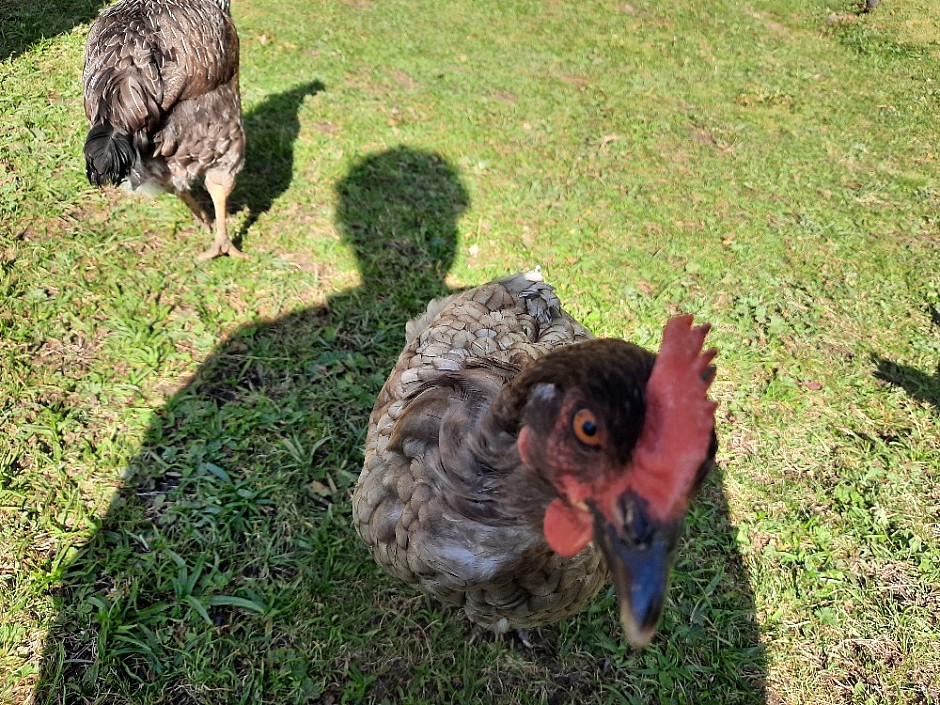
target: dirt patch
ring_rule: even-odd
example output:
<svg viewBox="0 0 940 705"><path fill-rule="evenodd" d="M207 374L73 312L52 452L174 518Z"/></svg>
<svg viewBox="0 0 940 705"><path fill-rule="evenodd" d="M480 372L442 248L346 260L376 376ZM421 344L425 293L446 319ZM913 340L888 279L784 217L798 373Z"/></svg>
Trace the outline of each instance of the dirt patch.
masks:
<svg viewBox="0 0 940 705"><path fill-rule="evenodd" d="M694 128L691 132L691 137L693 141L699 144L715 148L719 153L726 154L733 152L734 146L721 140L705 128Z"/></svg>
<svg viewBox="0 0 940 705"><path fill-rule="evenodd" d="M389 72L394 81L407 90L413 90L417 88L419 84L407 73L398 69L396 69Z"/></svg>
<svg viewBox="0 0 940 705"><path fill-rule="evenodd" d="M516 104L518 101L518 96L514 92L503 90L498 90L491 93L490 97L495 100L511 104Z"/></svg>
<svg viewBox="0 0 940 705"><path fill-rule="evenodd" d="M558 75L558 78L563 82L577 87L582 90L585 90L590 83L590 80L586 77L580 74L566 72Z"/></svg>
<svg viewBox="0 0 940 705"><path fill-rule="evenodd" d="M107 335L104 331L98 330L91 335L87 335L79 331L72 331L67 337L60 339L45 339L34 357L34 363L48 370L53 370L69 378L74 378L87 370L96 358Z"/></svg>
<svg viewBox="0 0 940 705"><path fill-rule="evenodd" d="M754 10L753 8L748 8L753 18L757 20L768 30L775 35L780 36L789 35L790 31L788 27L773 19L767 12Z"/></svg>
<svg viewBox="0 0 940 705"><path fill-rule="evenodd" d="M294 252L283 255L282 259L290 263L298 270L315 275L319 279L331 279L336 272L335 268L326 263L316 260L313 256L308 253L300 252Z"/></svg>

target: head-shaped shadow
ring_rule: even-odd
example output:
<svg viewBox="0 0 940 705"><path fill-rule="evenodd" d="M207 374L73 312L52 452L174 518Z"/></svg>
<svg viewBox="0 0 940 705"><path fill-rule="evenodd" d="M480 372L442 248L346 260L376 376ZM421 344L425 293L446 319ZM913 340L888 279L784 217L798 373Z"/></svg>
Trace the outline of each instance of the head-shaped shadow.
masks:
<svg viewBox="0 0 940 705"><path fill-rule="evenodd" d="M61 612L47 640L45 664L35 702L202 703L437 702L608 702L618 698L596 686L606 673L637 674L631 684L610 683L614 694L647 693L636 702L763 703L764 666L751 595L718 476L711 479L693 505L662 630L647 651L632 654L621 642L611 593L595 601L588 613L535 633L535 648L519 652L510 641L476 638L461 618L380 573L351 527L348 496L360 470L366 428L373 403L403 345L405 321L421 312L427 300L449 293L442 280L456 253L457 219L470 201L453 168L435 153L401 147L363 158L337 186L337 223L357 254L363 285L331 297L324 305L298 310L273 321L248 324L226 340L154 417L126 481L92 538L63 569L55 593Z"/></svg>
<svg viewBox="0 0 940 705"><path fill-rule="evenodd" d="M873 374L876 378L895 386L905 389L911 397L931 404L940 412L940 362L932 375L928 372L924 372L913 367L897 363L877 355L872 355L872 362L877 366Z"/></svg>
<svg viewBox="0 0 940 705"><path fill-rule="evenodd" d="M257 221L259 217L270 209L275 200L287 190L293 177L294 155L294 146L300 130L298 114L305 96L314 96L326 88L318 79L267 97L244 115L246 138L245 164L238 176L231 200L231 207L237 210L242 206L247 206L249 214L242 226L242 235Z"/></svg>
<svg viewBox="0 0 940 705"><path fill-rule="evenodd" d="M441 284L455 257L457 241L455 223L469 204L469 197L461 183L452 177L453 168L436 155L404 147L399 147L362 160L337 186L337 218L345 239L355 250L363 282L363 293L377 300L389 299L392 311L400 310L412 316L422 312L428 301L426 294L433 291L441 292Z"/></svg>
<svg viewBox="0 0 940 705"><path fill-rule="evenodd" d="M22 0L0 0L0 61L10 58L15 58L41 39L69 31L74 27L95 18L102 7L108 4L108 0L31 0L27 2Z"/></svg>

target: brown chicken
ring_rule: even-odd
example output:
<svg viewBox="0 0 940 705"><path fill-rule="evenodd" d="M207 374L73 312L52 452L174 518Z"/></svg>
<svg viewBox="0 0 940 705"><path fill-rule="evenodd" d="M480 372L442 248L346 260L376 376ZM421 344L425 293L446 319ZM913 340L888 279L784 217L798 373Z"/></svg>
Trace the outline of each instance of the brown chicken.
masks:
<svg viewBox="0 0 940 705"><path fill-rule="evenodd" d="M85 112L91 124L84 147L87 178L92 185L121 184L127 189L152 196L170 190L182 199L201 223L210 228L210 218L189 191L195 181L202 176L215 210L215 239L211 248L198 257L205 260L222 254L243 258L227 234L226 202L244 162L245 140L238 83L239 41L230 13L230 0L122 0L102 12L93 25L87 38L83 79Z"/></svg>
<svg viewBox="0 0 940 705"><path fill-rule="evenodd" d="M671 567L689 500L713 465L717 444L713 429L715 404L707 399L715 350L702 351L708 325L692 327L692 316L676 316L666 324L659 356L622 340L596 339L563 310L554 292L537 271L508 277L430 304L426 313L406 327L407 345L380 394L370 419L364 466L352 499L355 526L383 570L465 612L472 621L500 633L549 623L581 610L611 575L617 592L621 622L629 642L639 648L652 637L662 612Z"/></svg>

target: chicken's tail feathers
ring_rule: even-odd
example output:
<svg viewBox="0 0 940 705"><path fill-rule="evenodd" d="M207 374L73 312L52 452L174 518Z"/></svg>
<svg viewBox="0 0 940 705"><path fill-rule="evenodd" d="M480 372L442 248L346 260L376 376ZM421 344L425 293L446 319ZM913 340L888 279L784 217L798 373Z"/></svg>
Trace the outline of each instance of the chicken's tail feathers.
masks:
<svg viewBox="0 0 940 705"><path fill-rule="evenodd" d="M86 173L89 183L96 186L102 186L108 184L120 184L128 177L138 157L137 150L131 135L104 121L94 126L89 130L84 147L86 166Z"/></svg>
<svg viewBox="0 0 940 705"><path fill-rule="evenodd" d="M85 143L86 171L90 183L95 185L118 184L126 179L141 155L141 150L150 150L150 136L159 124L164 113L162 105L166 97L162 80L153 64L142 66L135 65L118 69L110 65L119 56L96 57L90 68L86 63L85 89L85 110L91 124Z"/></svg>

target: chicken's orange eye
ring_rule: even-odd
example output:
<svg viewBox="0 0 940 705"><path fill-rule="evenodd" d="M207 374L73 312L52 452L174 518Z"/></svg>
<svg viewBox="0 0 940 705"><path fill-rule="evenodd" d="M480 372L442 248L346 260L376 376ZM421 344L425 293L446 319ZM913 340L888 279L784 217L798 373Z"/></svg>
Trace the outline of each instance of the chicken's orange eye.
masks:
<svg viewBox="0 0 940 705"><path fill-rule="evenodd" d="M574 414L572 425L575 436L583 443L589 446L596 446L600 445L600 440L596 417L594 413L588 409L581 409Z"/></svg>

